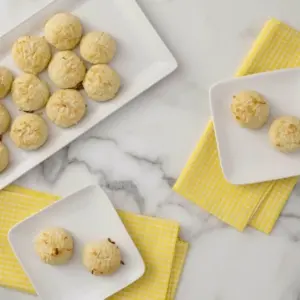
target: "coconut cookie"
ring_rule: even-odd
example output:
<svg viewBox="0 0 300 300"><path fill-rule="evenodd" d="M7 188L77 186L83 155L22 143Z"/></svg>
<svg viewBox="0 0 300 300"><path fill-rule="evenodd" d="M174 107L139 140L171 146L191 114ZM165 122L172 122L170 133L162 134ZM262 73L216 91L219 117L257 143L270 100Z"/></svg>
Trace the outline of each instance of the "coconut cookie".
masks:
<svg viewBox="0 0 300 300"><path fill-rule="evenodd" d="M101 275L105 275L113 273L119 268L121 263L122 263L120 250L116 244L111 239L107 239L99 242L90 243L85 246L83 253L83 264L88 270L92 274L97 276Z"/></svg>
<svg viewBox="0 0 300 300"><path fill-rule="evenodd" d="M30 74L23 74L15 79L12 86L12 98L17 107L22 111L27 112L32 112L43 108L46 104L49 98L50 94L49 89L47 83L41 80L37 76Z"/></svg>
<svg viewBox="0 0 300 300"><path fill-rule="evenodd" d="M231 111L234 118L239 124L243 127L254 129L260 128L267 122L269 115L269 110L270 112L269 106L263 96L258 93L254 91L243 91L233 96L231 107Z"/></svg>
<svg viewBox="0 0 300 300"><path fill-rule="evenodd" d="M58 13L48 20L46 24L44 29L45 35L46 40L52 45L59 50L69 50L74 49L79 42L81 38L82 34L82 26L79 19L73 15L69 13Z"/></svg>
<svg viewBox="0 0 300 300"><path fill-rule="evenodd" d="M52 60L49 65L48 70L49 76L53 83L60 88L68 89L69 88L73 88L83 81L86 71L85 66L83 62L74 52L70 51L62 51L55 54Z"/></svg>
<svg viewBox="0 0 300 300"><path fill-rule="evenodd" d="M3 99L9 92L11 88L13 80L13 75L11 71L4 67L0 67L0 99Z"/></svg>
<svg viewBox="0 0 300 300"><path fill-rule="evenodd" d="M35 150L41 147L46 141L48 137L48 128L46 122L39 115L27 113L19 116L13 121L10 133L10 137L14 143L17 147L26 150Z"/></svg>
<svg viewBox="0 0 300 300"><path fill-rule="evenodd" d="M11 117L8 111L4 105L2 104L0 104L0 135L4 134L8 129L11 122Z"/></svg>
<svg viewBox="0 0 300 300"><path fill-rule="evenodd" d="M1 141L0 143L0 172L4 171L7 167L9 162L9 154L8 149Z"/></svg>
<svg viewBox="0 0 300 300"><path fill-rule="evenodd" d="M115 55L116 51L116 42L108 33L99 31L100 32L91 32L84 36L81 41L80 46L80 53L83 58L87 61L93 64L103 64L108 63L112 60Z"/></svg>
<svg viewBox="0 0 300 300"><path fill-rule="evenodd" d="M50 228L41 232L36 238L34 242L34 247L37 254L43 262L48 264L55 265L59 265L64 264L70 260L73 254L74 245L72 236L65 230L61 228Z"/></svg>
<svg viewBox="0 0 300 300"><path fill-rule="evenodd" d="M300 148L300 121L298 118L291 116L284 116L275 120L271 125L269 132L270 141L275 148L282 152L294 152Z"/></svg>
<svg viewBox="0 0 300 300"><path fill-rule="evenodd" d="M46 113L50 120L55 124L61 127L70 127L77 124L81 120L85 114L86 110L86 104L84 99L80 93L75 90L68 89L66 90L59 90L54 93L50 98L47 104L46 109Z"/></svg>
<svg viewBox="0 0 300 300"><path fill-rule="evenodd" d="M43 71L47 67L49 62L51 58L51 49L49 45L43 37L33 36L23 36L18 39L13 45L12 50L12 55L13 59L18 67L26 73L37 74Z"/></svg>
<svg viewBox="0 0 300 300"><path fill-rule="evenodd" d="M114 98L118 92L120 87L120 78L117 72L107 65L98 64L91 67L88 71L83 82L84 89L89 97L94 100L99 101L106 101Z"/></svg>

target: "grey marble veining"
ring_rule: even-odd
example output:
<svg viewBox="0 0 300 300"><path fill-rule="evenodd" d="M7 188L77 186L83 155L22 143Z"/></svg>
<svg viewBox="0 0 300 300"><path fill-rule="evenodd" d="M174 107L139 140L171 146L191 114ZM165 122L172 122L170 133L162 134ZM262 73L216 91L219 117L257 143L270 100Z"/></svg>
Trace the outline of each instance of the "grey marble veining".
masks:
<svg viewBox="0 0 300 300"><path fill-rule="evenodd" d="M151 21L179 61L179 67L176 72L149 90L76 141L18 180L19 184L65 196L76 188L93 183L103 187L117 208L159 217L177 220L181 225L181 237L189 241L191 247L176 299L235 300L300 300L300 185L296 188L270 237L247 227L244 233L239 233L173 192L172 187L203 131L209 118L208 90L210 85L216 81L233 75L265 22L271 16L283 20L300 29L300 2L296 0L226 0L139 0L140 4ZM20 4L20 0L2 0L0 14L3 25L0 32L5 32L19 20L25 18L51 0L21 0L25 10L16 12L13 7ZM13 291L0 289L0 299L29 300L37 298Z"/></svg>

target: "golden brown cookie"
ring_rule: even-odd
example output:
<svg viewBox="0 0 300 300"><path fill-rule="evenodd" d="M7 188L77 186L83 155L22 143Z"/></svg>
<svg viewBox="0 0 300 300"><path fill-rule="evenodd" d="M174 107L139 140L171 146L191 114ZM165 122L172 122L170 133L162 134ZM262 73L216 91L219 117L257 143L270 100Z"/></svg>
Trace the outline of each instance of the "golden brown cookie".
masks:
<svg viewBox="0 0 300 300"><path fill-rule="evenodd" d="M93 242L88 244L84 247L83 256L83 263L90 273L97 276L102 275L112 274L118 270L121 264L121 254L120 250L113 240L109 239L107 239L97 242Z"/></svg>
<svg viewBox="0 0 300 300"><path fill-rule="evenodd" d="M12 55L13 59L18 67L23 71L27 73L36 74L41 72L47 67L49 62L51 58L51 49L49 45L43 37L35 36L23 36L18 39L13 45L12 50Z"/></svg>
<svg viewBox="0 0 300 300"><path fill-rule="evenodd" d="M243 91L233 96L231 107L231 111L234 118L241 126L252 129L256 129L260 128L268 121L269 113L269 106L263 96L258 93L254 91Z"/></svg>
<svg viewBox="0 0 300 300"><path fill-rule="evenodd" d="M300 148L300 121L297 117L291 116L283 116L273 121L269 130L269 134L270 140L273 146L278 150L282 152L294 152Z"/></svg>
<svg viewBox="0 0 300 300"><path fill-rule="evenodd" d="M70 260L73 254L73 247L74 249L73 239L70 233L65 230L61 228L49 228L42 231L36 238L34 244L35 250L37 254L44 263L55 265L59 265L64 264Z"/></svg>
<svg viewBox="0 0 300 300"><path fill-rule="evenodd" d="M120 77L116 71L112 68L107 65L103 64L99 64L91 67L88 71L84 79L83 84L84 89L87 93L88 97L96 101L105 101L110 100L114 98L118 92L120 88Z"/></svg>

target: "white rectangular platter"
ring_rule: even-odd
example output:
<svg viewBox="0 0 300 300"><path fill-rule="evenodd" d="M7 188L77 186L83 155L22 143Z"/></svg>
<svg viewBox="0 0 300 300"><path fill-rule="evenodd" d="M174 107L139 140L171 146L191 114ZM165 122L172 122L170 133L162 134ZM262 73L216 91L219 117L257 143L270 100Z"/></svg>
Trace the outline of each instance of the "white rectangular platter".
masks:
<svg viewBox="0 0 300 300"><path fill-rule="evenodd" d="M38 295L44 300L81 300L85 299L94 300L104 299L124 288L142 276L145 270L145 266L142 258L109 199L99 186L89 186L57 202L13 227L9 233L9 241L18 259L27 275L31 281ZM70 232L74 240L74 255L66 265L53 266L42 263L34 251L33 242L38 233L50 227L60 227ZM86 243L103 239L108 237L119 246L124 264L113 274L109 276L93 276L82 266L82 248Z"/></svg>
<svg viewBox="0 0 300 300"><path fill-rule="evenodd" d="M46 144L37 151L27 152L16 148L10 140L7 134L2 139L8 147L10 152L10 167L0 175L0 190L22 175L77 138L89 129L133 99L176 69L177 62L153 28L137 4L135 0L55 0L43 9L5 35L0 40L0 64L10 68L16 75L21 74L13 62L10 53L12 44L21 35L43 35L43 27L46 20L57 12L66 11L78 16L82 21L85 33L92 30L100 30L108 32L116 39L118 47L117 55L111 64L121 76L122 86L120 91L116 98L111 101L103 103L97 103L88 99L84 93L88 107L86 117L75 127L68 129L60 129L49 122L44 113L42 114L49 126L49 138ZM4 102L13 118L19 113L8 95ZM51 83L46 71L39 76L48 82L52 92L57 89Z"/></svg>
<svg viewBox="0 0 300 300"><path fill-rule="evenodd" d="M231 184L248 184L267 181L294 176L300 175L300 152L290 153L283 153L273 148L269 140L268 131L273 120L281 116L291 115L300 118L300 68L297 68L264 73L226 80L216 84L210 89L210 100L213 119L221 166L225 177ZM253 90L258 92L265 97L270 106L270 116L268 122L263 128L254 130L240 127L231 114L230 107L232 96L243 90Z"/></svg>

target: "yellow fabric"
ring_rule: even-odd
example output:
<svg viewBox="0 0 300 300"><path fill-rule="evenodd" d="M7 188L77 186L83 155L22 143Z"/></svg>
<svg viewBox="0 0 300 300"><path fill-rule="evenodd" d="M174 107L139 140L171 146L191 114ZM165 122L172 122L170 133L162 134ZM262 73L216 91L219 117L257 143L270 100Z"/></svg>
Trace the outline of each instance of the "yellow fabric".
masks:
<svg viewBox="0 0 300 300"><path fill-rule="evenodd" d="M144 259L146 266L146 271L143 277L131 285L108 299L148 300L172 300L174 297L188 249L188 244L178 239L179 226L176 222L172 221L138 215L126 212L119 211L119 215ZM10 247L7 239L7 235L10 228L20 221L42 209L59 199L60 197L35 191L12 185L0 192L0 285L6 287L13 288L30 293L35 293L32 286L15 257Z"/></svg>
<svg viewBox="0 0 300 300"><path fill-rule="evenodd" d="M298 179L297 177L251 185L237 186L229 184L224 178L220 165L216 144L213 123L210 121L203 135L183 170L173 189L184 197L192 201L220 219L241 231L249 224L251 226L267 234L271 232L286 202ZM251 50L236 75L241 76L267 71L284 68L300 66L300 33L288 26L274 19L270 19L265 25L258 37Z"/></svg>

